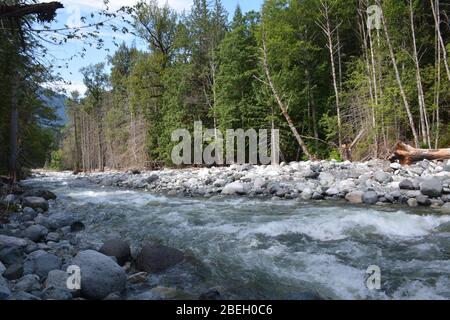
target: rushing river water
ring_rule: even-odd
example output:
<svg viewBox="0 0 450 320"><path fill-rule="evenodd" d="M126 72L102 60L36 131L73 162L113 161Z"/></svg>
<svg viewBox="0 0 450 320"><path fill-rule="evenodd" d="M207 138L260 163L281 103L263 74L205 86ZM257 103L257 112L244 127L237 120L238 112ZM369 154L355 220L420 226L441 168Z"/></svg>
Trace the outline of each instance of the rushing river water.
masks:
<svg viewBox="0 0 450 320"><path fill-rule="evenodd" d="M51 210L71 212L81 217L87 227L80 236L87 243L100 245L107 238L119 236L138 248L144 242L158 242L187 252L194 257L191 261L150 280L169 287L176 287L181 293L179 298L193 298L208 288L220 286L225 298L260 299L297 299L312 294L331 299L450 299L450 216L439 216L426 209L415 211L397 207L393 208L346 206L335 203L261 200L242 198L197 199L169 197L139 191L100 187L67 174L51 174L44 177L33 178L25 183L54 191L59 197ZM381 271L381 290L370 290L366 288L367 267L377 265Z"/></svg>

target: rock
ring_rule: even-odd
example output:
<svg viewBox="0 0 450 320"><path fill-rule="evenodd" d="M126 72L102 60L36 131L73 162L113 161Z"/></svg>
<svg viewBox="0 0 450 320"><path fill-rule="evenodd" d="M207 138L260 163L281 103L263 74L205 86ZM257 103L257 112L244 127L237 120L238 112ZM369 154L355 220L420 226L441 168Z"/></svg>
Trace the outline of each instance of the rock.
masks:
<svg viewBox="0 0 450 320"><path fill-rule="evenodd" d="M417 202L416 198L411 198L407 200L407 203L409 207L417 207L418 205L418 200Z"/></svg>
<svg viewBox="0 0 450 320"><path fill-rule="evenodd" d="M137 267L140 270L152 273L157 273L165 271L169 268L174 266L184 260L184 253L176 249L161 245L146 244L142 249L138 256L136 261Z"/></svg>
<svg viewBox="0 0 450 320"><path fill-rule="evenodd" d="M390 182L394 180L393 179L391 175L383 171L379 171L375 172L373 177L375 181L376 181L382 184L385 184Z"/></svg>
<svg viewBox="0 0 450 320"><path fill-rule="evenodd" d="M346 194L345 199L349 202L354 204L358 204L363 203L363 200L364 192L360 191L355 191Z"/></svg>
<svg viewBox="0 0 450 320"><path fill-rule="evenodd" d="M0 276L3 275L3 274L6 269L6 268L2 262L0 260Z"/></svg>
<svg viewBox="0 0 450 320"><path fill-rule="evenodd" d="M24 236L34 242L38 242L48 234L48 229L41 225L35 224L37 225L32 225L25 230L24 232Z"/></svg>
<svg viewBox="0 0 450 320"><path fill-rule="evenodd" d="M14 204L16 201L16 196L13 194L9 194L5 196L2 200L5 204Z"/></svg>
<svg viewBox="0 0 450 320"><path fill-rule="evenodd" d="M77 255L72 261L72 265L79 266L81 271L81 292L82 296L91 299L102 299L114 292L120 292L125 289L127 277L125 271L109 257L101 253L91 250L87 250L79 253Z"/></svg>
<svg viewBox="0 0 450 320"><path fill-rule="evenodd" d="M416 189L414 184L411 180L407 179L403 180L399 183L399 188L403 190L414 190Z"/></svg>
<svg viewBox="0 0 450 320"><path fill-rule="evenodd" d="M0 248L7 246L14 246L21 247L25 247L29 244L28 243L25 239L9 236L4 235L0 234Z"/></svg>
<svg viewBox="0 0 450 320"><path fill-rule="evenodd" d="M149 184L150 184L158 180L159 180L159 176L155 174L150 175L147 179L144 180Z"/></svg>
<svg viewBox="0 0 450 320"><path fill-rule="evenodd" d="M60 239L60 237L58 233L54 232L49 232L51 233L48 233L46 237L46 241L58 242Z"/></svg>
<svg viewBox="0 0 450 320"><path fill-rule="evenodd" d="M239 181L235 181L235 182L230 183L225 186L222 191L222 194L227 195L242 195L246 193L245 190L243 183Z"/></svg>
<svg viewBox="0 0 450 320"><path fill-rule="evenodd" d="M428 178L423 181L420 185L420 190L422 194L431 197L438 197L442 195L443 187L441 180L437 178Z"/></svg>
<svg viewBox="0 0 450 320"><path fill-rule="evenodd" d="M47 300L71 300L73 296L72 297L72 293L69 290L61 288L49 287L42 292L42 299Z"/></svg>
<svg viewBox="0 0 450 320"><path fill-rule="evenodd" d="M124 265L124 263L131 260L131 256L130 245L126 242L122 240L118 239L113 239L106 241L102 246L99 251L100 252L108 256L112 256L116 258L119 264L120 265Z"/></svg>
<svg viewBox="0 0 450 320"><path fill-rule="evenodd" d="M54 230L67 226L69 226L73 223L77 221L77 220L72 214L64 212L59 212L51 215L48 219L48 228Z"/></svg>
<svg viewBox="0 0 450 320"><path fill-rule="evenodd" d="M428 196L422 195L420 195L416 197L417 203L422 206L429 206L431 205L431 201Z"/></svg>
<svg viewBox="0 0 450 320"><path fill-rule="evenodd" d="M38 276L33 274L23 276L14 286L13 289L15 291L23 291L25 292L38 291L42 288L41 287Z"/></svg>
<svg viewBox="0 0 450 320"><path fill-rule="evenodd" d="M41 209L45 211L48 211L49 207L48 201L43 198L39 197L24 197L22 201L23 206L28 207L35 209Z"/></svg>
<svg viewBox="0 0 450 320"><path fill-rule="evenodd" d="M53 270L49 272L44 284L45 288L50 288L50 287L63 289L67 289L67 285L68 273L62 270Z"/></svg>
<svg viewBox="0 0 450 320"><path fill-rule="evenodd" d="M114 293L112 293L108 295L108 296L103 299L109 301L119 300L123 300L122 295L120 293L116 292Z"/></svg>
<svg viewBox="0 0 450 320"><path fill-rule="evenodd" d="M26 274L33 273L37 274L40 278L46 278L49 272L53 270L60 269L62 263L61 259L57 256L53 254L40 250L39 250L32 253L25 262L24 267L24 271Z"/></svg>
<svg viewBox="0 0 450 320"><path fill-rule="evenodd" d="M6 265L7 266L14 264L22 264L23 260L23 253L22 248L21 248L17 246L7 246L0 250L0 261Z"/></svg>
<svg viewBox="0 0 450 320"><path fill-rule="evenodd" d="M394 170L398 170L402 168L402 165L399 163L393 162L395 163L391 163L390 166L390 168Z"/></svg>
<svg viewBox="0 0 450 320"><path fill-rule="evenodd" d="M32 294L27 292L20 291L12 294L8 299L9 300L19 300L17 301L24 300L41 300L41 299Z"/></svg>
<svg viewBox="0 0 450 320"><path fill-rule="evenodd" d="M55 194L53 192L46 190L38 189L34 189L36 190L29 190L23 193L22 197L38 197L43 198L46 200L53 200L57 198Z"/></svg>
<svg viewBox="0 0 450 320"><path fill-rule="evenodd" d="M213 288L201 294L200 295L198 299L201 300L219 300L221 299L221 295L218 289Z"/></svg>
<svg viewBox="0 0 450 320"><path fill-rule="evenodd" d="M20 278L23 274L23 266L20 264L12 264L4 271L3 276L5 278L9 280L15 280Z"/></svg>
<svg viewBox="0 0 450 320"><path fill-rule="evenodd" d="M450 160L448 161L447 161L443 167L443 170L447 172L450 172Z"/></svg>
<svg viewBox="0 0 450 320"><path fill-rule="evenodd" d="M154 299L159 300L164 300L173 299L176 297L177 293L176 289L172 288L165 287L161 286L157 286L157 287L151 289L150 291L154 298Z"/></svg>
<svg viewBox="0 0 450 320"><path fill-rule="evenodd" d="M4 300L8 298L11 294L10 287L9 289L8 281L0 275L0 300Z"/></svg>
<svg viewBox="0 0 450 320"><path fill-rule="evenodd" d="M368 192L364 192L362 199L365 204L367 204L372 205L377 203L379 198L377 193L374 191L366 191Z"/></svg>
<svg viewBox="0 0 450 320"><path fill-rule="evenodd" d="M85 229L85 225L81 222L80 221L76 221L72 223L71 223L70 227L70 231L74 233L79 232Z"/></svg>

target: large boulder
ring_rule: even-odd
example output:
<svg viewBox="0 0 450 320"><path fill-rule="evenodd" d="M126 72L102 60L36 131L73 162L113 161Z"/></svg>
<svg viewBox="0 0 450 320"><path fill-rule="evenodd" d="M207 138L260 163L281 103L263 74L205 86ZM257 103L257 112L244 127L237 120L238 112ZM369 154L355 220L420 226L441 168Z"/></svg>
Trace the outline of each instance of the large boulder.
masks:
<svg viewBox="0 0 450 320"><path fill-rule="evenodd" d="M138 256L136 261L138 269L144 271L152 273L157 273L162 272L184 260L184 253L176 249L161 245L146 244L142 249Z"/></svg>
<svg viewBox="0 0 450 320"><path fill-rule="evenodd" d="M429 178L422 181L420 185L420 190L422 194L431 197L438 197L442 195L443 187L441 180L433 177L434 178Z"/></svg>
<svg viewBox="0 0 450 320"><path fill-rule="evenodd" d="M38 242L45 237L48 233L48 229L41 225L36 224L28 227L28 228L24 230L24 236L34 242Z"/></svg>
<svg viewBox="0 0 450 320"><path fill-rule="evenodd" d="M346 194L345 199L349 202L354 204L358 204L363 203L363 199L364 193L363 191L355 191Z"/></svg>
<svg viewBox="0 0 450 320"><path fill-rule="evenodd" d="M127 277L125 271L111 258L99 252L91 250L87 250L79 253L72 261L72 265L75 265L79 267L81 272L81 292L82 296L91 299L102 299L114 292L119 292L125 289Z"/></svg>
<svg viewBox="0 0 450 320"><path fill-rule="evenodd" d="M126 262L131 260L131 254L130 245L125 241L118 239L110 239L112 240L107 240L102 246L99 251L100 252L108 256L111 256L116 258L119 265L124 265L125 263Z"/></svg>
<svg viewBox="0 0 450 320"><path fill-rule="evenodd" d="M79 220L72 214L64 212L59 212L54 214L51 214L47 221L48 227L49 229L54 230L65 227L66 226L70 226L75 223Z"/></svg>
<svg viewBox="0 0 450 320"><path fill-rule="evenodd" d="M24 197L22 201L23 206L25 207L29 207L35 209L41 209L44 211L48 211L49 207L48 201L43 198L39 197Z"/></svg>
<svg viewBox="0 0 450 320"><path fill-rule="evenodd" d="M9 236L4 235L0 234L0 248L8 246L27 247L28 243L25 239Z"/></svg>
<svg viewBox="0 0 450 320"><path fill-rule="evenodd" d="M33 274L23 276L20 280L19 278L18 282L14 285L13 290L16 291L21 291L28 292L37 291L41 289L41 286L39 281L39 277Z"/></svg>
<svg viewBox="0 0 450 320"><path fill-rule="evenodd" d="M11 294L10 287L9 289L8 281L0 275L0 300L4 300L8 298Z"/></svg>
<svg viewBox="0 0 450 320"><path fill-rule="evenodd" d="M377 192L373 191L368 191L363 194L363 198L362 199L365 204L369 204L372 205L377 203L379 198Z"/></svg>
<svg viewBox="0 0 450 320"><path fill-rule="evenodd" d="M33 190L29 190L23 193L22 197L38 197L43 198L46 200L52 200L56 199L56 195L52 192L47 190L39 189L35 189Z"/></svg>
<svg viewBox="0 0 450 320"><path fill-rule="evenodd" d="M225 186L222 191L222 194L227 195L242 195L246 193L245 188L243 183L239 181L235 181L235 182L230 183Z"/></svg>

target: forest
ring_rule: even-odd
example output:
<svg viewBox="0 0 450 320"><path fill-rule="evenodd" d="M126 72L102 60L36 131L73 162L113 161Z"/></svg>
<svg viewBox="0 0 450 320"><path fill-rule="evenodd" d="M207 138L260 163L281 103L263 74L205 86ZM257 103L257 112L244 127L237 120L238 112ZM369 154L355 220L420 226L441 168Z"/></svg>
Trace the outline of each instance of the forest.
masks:
<svg viewBox="0 0 450 320"><path fill-rule="evenodd" d="M0 175L7 174L14 179L24 174L28 168L48 166L54 169L81 171L138 168L154 169L171 165L171 149L178 143L171 140L171 132L179 127L193 131L194 121L202 121L205 128L225 129L280 129L280 159L285 162L312 159L330 159L358 161L389 157L398 140L426 149L450 147L450 37L449 2L437 0L266 0L259 11L243 12L238 6L233 14L226 12L220 0L194 0L190 11L179 12L154 0L142 1L132 7L124 7L119 10L127 15L127 27L116 31L130 33L147 44L144 50L122 42L105 62L81 68L87 93L70 92L66 101L68 122L63 128L51 125L56 116L54 110L38 98L43 84L57 79L53 69L36 57L47 49L43 44L46 27L58 13L58 2L51 9L20 12L24 8L37 5L35 1L2 0L0 8ZM65 33L62 42L78 37L85 41L96 41L94 32L103 26L99 22L90 36L80 36L75 29ZM118 12L102 12L105 17L113 19Z"/></svg>

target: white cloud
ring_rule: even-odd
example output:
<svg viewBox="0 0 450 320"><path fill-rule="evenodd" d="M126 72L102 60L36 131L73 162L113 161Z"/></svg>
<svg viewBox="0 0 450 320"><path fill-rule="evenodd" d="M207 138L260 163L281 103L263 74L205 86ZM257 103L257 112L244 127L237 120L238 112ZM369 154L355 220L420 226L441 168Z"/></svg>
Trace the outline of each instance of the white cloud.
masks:
<svg viewBox="0 0 450 320"><path fill-rule="evenodd" d="M61 0L65 7L72 6L79 6L83 8L89 8L100 9L105 7L103 1L104 0ZM192 0L158 0L160 4L164 4L166 1L173 8L178 11L181 11L185 9L189 9L192 4ZM131 6L138 2L138 0L126 0L128 1L120 0L109 0L109 7L112 9L118 9L125 5Z"/></svg>

